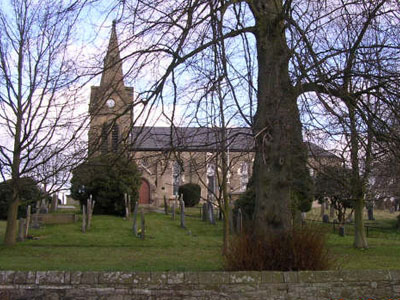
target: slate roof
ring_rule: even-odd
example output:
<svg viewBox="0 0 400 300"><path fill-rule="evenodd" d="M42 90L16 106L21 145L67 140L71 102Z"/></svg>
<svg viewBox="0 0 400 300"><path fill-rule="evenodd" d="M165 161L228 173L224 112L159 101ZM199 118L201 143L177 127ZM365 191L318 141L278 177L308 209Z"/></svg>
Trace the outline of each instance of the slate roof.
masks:
<svg viewBox="0 0 400 300"><path fill-rule="evenodd" d="M168 151L172 150L181 151L209 151L207 152L217 151L222 139L222 133L221 128L193 127L133 127L131 134L132 147L131 150L136 151ZM254 143L253 134L251 128L244 127L238 128L226 128L226 140L229 151L236 152L249 152L254 151ZM313 155L321 157L336 157L334 154L312 143L307 143L310 157Z"/></svg>
<svg viewBox="0 0 400 300"><path fill-rule="evenodd" d="M221 128L191 127L134 127L131 132L132 144L132 150L149 151L166 151L170 150L185 151L213 151L217 150L223 140ZM253 151L254 145L251 128L226 128L226 141L230 151Z"/></svg>

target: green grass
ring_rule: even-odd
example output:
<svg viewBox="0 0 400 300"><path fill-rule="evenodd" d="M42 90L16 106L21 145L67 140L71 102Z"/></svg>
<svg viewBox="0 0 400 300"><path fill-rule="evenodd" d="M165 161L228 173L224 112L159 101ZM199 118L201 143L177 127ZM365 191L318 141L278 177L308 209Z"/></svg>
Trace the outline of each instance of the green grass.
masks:
<svg viewBox="0 0 400 300"><path fill-rule="evenodd" d="M89 270L98 271L199 271L222 270L223 266L221 253L222 241L222 227L219 221L216 226L201 222L199 215L199 209L193 209L192 213L198 217L186 217L187 229L179 228L179 214L174 221L170 217L157 213L146 213L146 240L141 240L133 236L131 228L132 221L110 216L94 216L91 230L85 234L80 231L81 222L65 225L48 225L38 230L29 231L39 240L27 240L12 247L6 247L1 244L4 234L5 222L0 222L0 270L76 270L85 271ZM391 239L385 238L368 238L370 248L363 251L352 248L353 236L340 237L332 232L330 227L326 227L328 234L328 245L338 260L338 267L342 269L400 269L400 238ZM393 228L394 221L397 214L378 213L375 214L377 219L374 224L385 225L392 235L399 237L400 233Z"/></svg>
<svg viewBox="0 0 400 300"><path fill-rule="evenodd" d="M220 224L216 226L203 223L197 218L186 218L187 230L180 228L178 218L173 221L170 216L149 212L146 216L146 239L142 240L133 236L131 228L132 223L121 218L109 216L94 216L91 230L85 234L80 231L80 223L64 225L48 225L43 229L29 231L40 240L27 240L11 248L0 245L0 269L27 270L105 270L138 271L166 270L185 271L193 270L200 271L222 269L222 264L221 260L222 232ZM5 223L1 221L0 234L3 237Z"/></svg>

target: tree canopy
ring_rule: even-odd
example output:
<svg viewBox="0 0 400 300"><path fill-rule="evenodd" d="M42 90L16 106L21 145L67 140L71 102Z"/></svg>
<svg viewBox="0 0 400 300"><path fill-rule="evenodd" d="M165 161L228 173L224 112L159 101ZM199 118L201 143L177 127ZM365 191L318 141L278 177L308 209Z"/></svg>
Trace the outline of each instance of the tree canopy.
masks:
<svg viewBox="0 0 400 300"><path fill-rule="evenodd" d="M24 217L26 214L26 209L28 205L31 205L32 209L36 208L36 203L46 197L44 192L37 184L35 180L29 177L24 177L19 179L17 184L21 191L21 203L18 210L18 215ZM12 187L11 180L8 180L0 183L0 219L7 219L7 214L9 205L12 201Z"/></svg>
<svg viewBox="0 0 400 300"><path fill-rule="evenodd" d="M71 196L75 199L79 200L81 204L85 204L91 194L96 203L94 209L94 214L104 214L125 215L124 193L126 193L131 196L131 201L137 201L139 196L138 192L141 182L140 173L134 161L127 156L111 153L93 157L83 163L73 170L73 176L71 180Z"/></svg>

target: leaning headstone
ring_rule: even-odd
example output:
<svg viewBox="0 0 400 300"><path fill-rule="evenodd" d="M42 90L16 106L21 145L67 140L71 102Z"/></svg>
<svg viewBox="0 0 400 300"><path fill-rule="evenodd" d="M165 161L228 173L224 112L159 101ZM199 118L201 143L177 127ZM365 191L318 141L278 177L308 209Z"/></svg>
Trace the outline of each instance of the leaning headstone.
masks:
<svg viewBox="0 0 400 300"><path fill-rule="evenodd" d="M320 206L320 217L322 218L325 213L325 204L323 201Z"/></svg>
<svg viewBox="0 0 400 300"><path fill-rule="evenodd" d="M131 196L132 195L128 194L128 208L129 216L131 215L132 211L132 203Z"/></svg>
<svg viewBox="0 0 400 300"><path fill-rule="evenodd" d="M208 205L209 209L209 220L211 224L215 225L216 223L214 214L214 210L213 206L211 202L210 201Z"/></svg>
<svg viewBox="0 0 400 300"><path fill-rule="evenodd" d="M202 221L207 221L208 217L207 219L208 213L208 205L207 203L203 203L202 208Z"/></svg>
<svg viewBox="0 0 400 300"><path fill-rule="evenodd" d="M339 236L340 236L344 237L345 235L345 228L343 225L339 227Z"/></svg>
<svg viewBox="0 0 400 300"><path fill-rule="evenodd" d="M46 204L46 200L44 199L42 199L41 202L39 212L42 214L47 214L48 212L48 208Z"/></svg>
<svg viewBox="0 0 400 300"><path fill-rule="evenodd" d="M367 211L368 215L368 220L372 221L375 220L373 212L373 208L371 207L369 207Z"/></svg>
<svg viewBox="0 0 400 300"><path fill-rule="evenodd" d="M128 206L127 208L128 204L127 193L124 193L124 198L125 214L125 219L128 219L129 216L128 211Z"/></svg>
<svg viewBox="0 0 400 300"><path fill-rule="evenodd" d="M175 220L175 201L173 201L172 206L171 215L173 220Z"/></svg>
<svg viewBox="0 0 400 300"><path fill-rule="evenodd" d="M86 206L84 205L82 205L82 227L81 229L84 234L86 231Z"/></svg>
<svg viewBox="0 0 400 300"><path fill-rule="evenodd" d="M24 236L27 237L29 233L29 228L31 216L31 205L28 205L27 209L27 213L25 228L25 232Z"/></svg>
<svg viewBox="0 0 400 300"><path fill-rule="evenodd" d="M335 209L333 205L331 204L330 203L329 215L330 219L333 219L335 216Z"/></svg>
<svg viewBox="0 0 400 300"><path fill-rule="evenodd" d="M55 212L57 209L57 204L58 198L57 193L54 193L52 197L51 205L50 210L51 212Z"/></svg>
<svg viewBox="0 0 400 300"><path fill-rule="evenodd" d="M301 212L301 223L304 224L306 223L306 212Z"/></svg>
<svg viewBox="0 0 400 300"><path fill-rule="evenodd" d="M95 202L92 197L92 195L90 195L89 199L87 201L87 220L86 229L89 230L90 230L91 226L91 222L94 208Z"/></svg>
<svg viewBox="0 0 400 300"><path fill-rule="evenodd" d="M185 223L185 204L183 200L181 198L180 203L180 224L181 228L186 228Z"/></svg>
<svg viewBox="0 0 400 300"><path fill-rule="evenodd" d="M164 209L165 215L168 215L168 205L166 197L166 195L163 196L164 204Z"/></svg>
<svg viewBox="0 0 400 300"><path fill-rule="evenodd" d="M233 216L233 212L232 207L233 206L229 205L228 217L229 221L230 232L234 232L234 227Z"/></svg>
<svg viewBox="0 0 400 300"><path fill-rule="evenodd" d="M39 229L40 228L39 219L39 207L37 206L35 214L33 218L32 227L33 228L35 229Z"/></svg>
<svg viewBox="0 0 400 300"><path fill-rule="evenodd" d="M139 202L137 201L136 201L134 209L133 218L133 222L132 229L134 236L135 236L139 235L137 233L137 218Z"/></svg>
<svg viewBox="0 0 400 300"><path fill-rule="evenodd" d="M144 212L142 208L141 210L141 232L140 237L141 239L145 239L145 221Z"/></svg>
<svg viewBox="0 0 400 300"><path fill-rule="evenodd" d="M20 242L24 241L25 229L25 219L21 218L19 220L18 234L17 241Z"/></svg>
<svg viewBox="0 0 400 300"><path fill-rule="evenodd" d="M237 234L241 234L242 232L243 225L242 214L241 208L239 208L237 213L236 224L236 232Z"/></svg>
<svg viewBox="0 0 400 300"><path fill-rule="evenodd" d="M325 223L329 223L329 216L330 215L324 214L322 218L322 221Z"/></svg>

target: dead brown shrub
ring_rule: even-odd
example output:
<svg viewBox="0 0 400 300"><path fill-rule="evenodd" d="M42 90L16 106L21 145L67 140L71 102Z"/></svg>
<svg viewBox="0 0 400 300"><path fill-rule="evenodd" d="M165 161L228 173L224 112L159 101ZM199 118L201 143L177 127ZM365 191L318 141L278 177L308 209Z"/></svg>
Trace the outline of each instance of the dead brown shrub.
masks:
<svg viewBox="0 0 400 300"><path fill-rule="evenodd" d="M253 236L249 231L233 238L231 242L229 251L225 256L225 269L232 271L254 270L259 271L263 270L286 271L313 270L325 270L333 268L335 264L335 260L328 248L326 246L326 234L321 229L310 226L304 226L278 234L271 233L261 238Z"/></svg>

